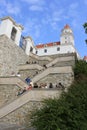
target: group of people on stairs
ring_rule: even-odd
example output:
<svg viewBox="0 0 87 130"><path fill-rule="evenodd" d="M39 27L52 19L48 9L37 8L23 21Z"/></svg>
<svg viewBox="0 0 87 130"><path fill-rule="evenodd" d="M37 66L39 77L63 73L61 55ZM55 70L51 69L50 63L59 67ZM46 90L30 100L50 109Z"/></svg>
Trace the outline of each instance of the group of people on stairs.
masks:
<svg viewBox="0 0 87 130"><path fill-rule="evenodd" d="M22 94L28 90L31 90L33 86L33 84L30 78L28 76L25 80L25 81L28 85L28 87L24 87L24 89L19 89L19 90L17 94L17 96L21 95Z"/></svg>

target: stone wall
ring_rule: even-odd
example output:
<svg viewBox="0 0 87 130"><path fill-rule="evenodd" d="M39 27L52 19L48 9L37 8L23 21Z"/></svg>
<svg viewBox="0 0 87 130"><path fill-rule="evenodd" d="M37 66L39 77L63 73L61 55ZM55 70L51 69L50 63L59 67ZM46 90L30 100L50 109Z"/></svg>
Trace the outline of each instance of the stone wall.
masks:
<svg viewBox="0 0 87 130"><path fill-rule="evenodd" d="M0 85L0 107L8 103L9 102L10 102L15 99L17 98L17 94L19 87L14 85Z"/></svg>
<svg viewBox="0 0 87 130"><path fill-rule="evenodd" d="M11 75L13 71L14 72L17 73L18 71L18 66L19 64L23 64L26 63L27 59L28 61L28 57L21 48L16 45L12 40L8 38L4 35L1 35L0 38L0 76L2 76Z"/></svg>
<svg viewBox="0 0 87 130"><path fill-rule="evenodd" d="M12 124L16 124L19 125L17 124L24 125L26 120L26 116L31 113L32 110L38 108L39 109L42 105L41 99L38 101L35 97L35 99L29 102L28 102L21 107L12 112L6 116L0 119L0 122ZM53 98L56 96L59 97L59 95L60 95L62 91L61 90L53 89L54 90L50 89L45 90L47 89L37 89L36 91L35 89L33 94L37 96L38 96L38 99L40 97L45 98L45 96L48 96L49 99L50 97ZM50 95L51 92L51 97Z"/></svg>
<svg viewBox="0 0 87 130"><path fill-rule="evenodd" d="M68 88L72 83L74 79L74 75L72 73L68 73L62 74L58 73L60 74L50 74L45 77L37 82L38 86L39 85L42 83L47 83L48 87L50 82L51 83L52 83L54 87L55 88L58 83L59 85L59 82L63 83L61 84L65 86L65 88Z"/></svg>
<svg viewBox="0 0 87 130"><path fill-rule="evenodd" d="M0 122L2 122L12 124L17 124L24 125L25 123L26 118L27 114L31 112L31 110L37 107L38 105L40 107L41 102L33 101L35 102L28 102L28 103L24 105L20 108L6 116L1 119L0 118Z"/></svg>
<svg viewBox="0 0 87 130"><path fill-rule="evenodd" d="M36 60L39 65L43 66L43 64L47 64L51 62L50 61L43 59L45 60L40 60L38 57L37 61L36 58L32 57L29 58L24 52L23 50L16 45L13 41L9 39L4 35L2 36L0 36L0 76L4 76L11 75L12 71L13 72L17 73L18 71L18 65L20 64L24 64L28 61L32 62ZM13 112L9 114L1 119L0 118L0 122L4 122L14 124L23 124L25 122L25 118L28 112L31 112L31 108L32 109L36 107L41 106L41 102L38 102L35 98L35 101L28 102L28 103L19 108ZM40 85L40 83L47 83L48 86L50 82L53 83L55 89L55 85L59 83L60 81L63 84L66 89L71 85L74 79L74 76L72 72L68 73L67 72L65 73L55 73L49 74L43 78L37 81L38 85ZM2 105L6 105L6 103L10 102L15 99L17 98L17 92L19 88L17 86L13 85L0 85L0 108ZM56 62L58 63L54 64L54 67L63 66L74 66L75 64L75 54L67 54L65 55L58 55L48 56L51 57L53 59L60 57L60 58L63 57L63 58L65 57L72 56L72 60L70 61ZM28 76L33 77L33 75L37 72L35 71L40 71L36 69L29 69L27 70L21 70L20 72L23 80ZM45 96L46 92L45 91L41 91L40 94L44 94ZM59 95L61 90L58 91ZM53 91L55 90L50 90ZM55 94L54 92L54 94L53 97Z"/></svg>
<svg viewBox="0 0 87 130"><path fill-rule="evenodd" d="M22 79L24 80L25 78L30 77L31 79L36 75L37 74L35 73L40 71L36 69L31 69L33 70L29 69L27 70L20 70L20 74Z"/></svg>

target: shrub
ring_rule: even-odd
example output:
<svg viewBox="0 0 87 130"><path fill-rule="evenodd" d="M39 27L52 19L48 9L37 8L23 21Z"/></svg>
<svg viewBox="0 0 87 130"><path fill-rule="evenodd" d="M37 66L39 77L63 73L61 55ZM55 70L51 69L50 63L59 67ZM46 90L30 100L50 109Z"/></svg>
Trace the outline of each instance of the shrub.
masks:
<svg viewBox="0 0 87 130"><path fill-rule="evenodd" d="M75 76L78 76L82 74L87 76L87 62L83 60L78 60L80 61L76 61L75 68L74 67L74 72Z"/></svg>

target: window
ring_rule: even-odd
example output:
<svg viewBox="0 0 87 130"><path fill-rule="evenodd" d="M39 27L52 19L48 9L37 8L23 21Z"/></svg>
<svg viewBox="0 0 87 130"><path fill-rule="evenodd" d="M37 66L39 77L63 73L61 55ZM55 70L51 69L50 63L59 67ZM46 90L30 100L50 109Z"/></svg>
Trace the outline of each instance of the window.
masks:
<svg viewBox="0 0 87 130"><path fill-rule="evenodd" d="M38 52L39 51L36 51L36 55Z"/></svg>
<svg viewBox="0 0 87 130"><path fill-rule="evenodd" d="M44 49L44 52L47 53L47 49Z"/></svg>
<svg viewBox="0 0 87 130"><path fill-rule="evenodd" d="M58 46L57 51L60 51L60 47L59 48Z"/></svg>
<svg viewBox="0 0 87 130"><path fill-rule="evenodd" d="M47 47L47 44L45 44L44 47Z"/></svg>
<svg viewBox="0 0 87 130"><path fill-rule="evenodd" d="M15 40L16 36L17 32L17 31L13 26L11 34L11 38L14 42Z"/></svg>
<svg viewBox="0 0 87 130"><path fill-rule="evenodd" d="M34 48L30 47L30 52L33 52L33 49Z"/></svg>

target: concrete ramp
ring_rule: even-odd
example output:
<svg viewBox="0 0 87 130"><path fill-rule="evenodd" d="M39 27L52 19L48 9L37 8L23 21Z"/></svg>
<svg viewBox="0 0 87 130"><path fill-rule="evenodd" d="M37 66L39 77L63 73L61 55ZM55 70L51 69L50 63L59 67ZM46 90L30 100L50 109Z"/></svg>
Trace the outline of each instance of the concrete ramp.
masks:
<svg viewBox="0 0 87 130"><path fill-rule="evenodd" d="M20 65L18 66L19 70L24 70L22 71L26 70L30 70L31 68L31 70L38 69L36 70L41 70L45 67L43 67L37 64L22 64L24 65Z"/></svg>
<svg viewBox="0 0 87 130"><path fill-rule="evenodd" d="M29 56L34 58L38 60L45 60L52 61L52 58L49 56L39 56L32 53L30 53Z"/></svg>
<svg viewBox="0 0 87 130"><path fill-rule="evenodd" d="M46 69L45 70L34 77L32 79L33 83L38 81L43 78L49 74L55 74L58 73L56 74L60 73L62 74L63 73L68 73L66 74L71 73L73 73L72 67L70 66L66 66L62 67L50 67Z"/></svg>
<svg viewBox="0 0 87 130"><path fill-rule="evenodd" d="M51 97L51 98L55 96L59 96L60 95L60 91L59 91L55 89L43 89L45 90L41 89L33 89L35 90L30 90L27 92L26 92L22 95L17 97L17 99L16 99L10 103L5 105L6 106L1 107L0 110L0 118L4 117L5 116L19 108L25 104L30 101L41 101L42 99Z"/></svg>
<svg viewBox="0 0 87 130"><path fill-rule="evenodd" d="M8 85L6 84L12 85L10 84L15 85L16 85L20 87L21 88L28 87L28 85L21 79L20 78L15 76L10 76L12 77L0 77L0 85Z"/></svg>
<svg viewBox="0 0 87 130"><path fill-rule="evenodd" d="M64 62L69 61L67 62L74 61L75 61L75 57L73 56L69 56L65 57L59 57L54 59L49 63L45 66L49 67L56 64L58 62Z"/></svg>

